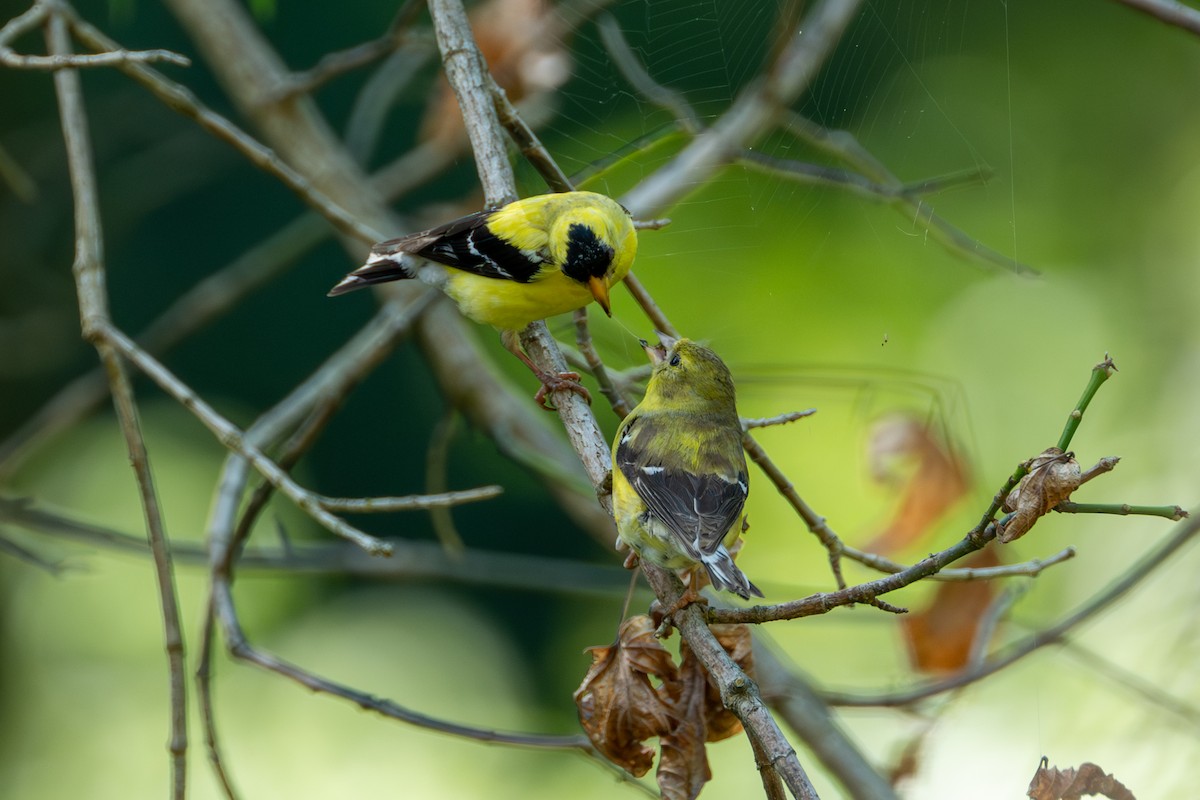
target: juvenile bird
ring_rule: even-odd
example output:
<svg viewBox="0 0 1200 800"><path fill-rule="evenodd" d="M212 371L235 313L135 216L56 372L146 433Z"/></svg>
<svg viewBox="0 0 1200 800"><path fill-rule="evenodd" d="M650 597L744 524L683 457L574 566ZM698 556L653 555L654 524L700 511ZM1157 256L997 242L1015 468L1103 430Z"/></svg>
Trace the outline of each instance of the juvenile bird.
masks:
<svg viewBox="0 0 1200 800"><path fill-rule="evenodd" d="M535 366L521 349L517 333L531 322L584 307L594 299L610 317L610 288L626 277L637 251L637 236L629 212L611 198L592 192L576 191L523 198L495 210L478 212L430 229L374 245L365 265L352 272L328 292L331 297L374 284L417 277L440 288L455 301L464 316L500 329L505 346L525 363L543 383L536 400L543 404L546 392L567 388L587 396L575 373L549 374ZM437 263L423 264L412 257Z"/></svg>
<svg viewBox="0 0 1200 800"><path fill-rule="evenodd" d="M734 563L729 551L743 530L743 508L748 495L748 477L732 375L719 357L711 350L685 338L676 340L660 335L662 345L653 347L641 341L654 366L643 400L622 422L615 437L612 457L613 511L620 539L645 560L673 569L703 565L714 587L730 591L745 599L763 594Z"/></svg>

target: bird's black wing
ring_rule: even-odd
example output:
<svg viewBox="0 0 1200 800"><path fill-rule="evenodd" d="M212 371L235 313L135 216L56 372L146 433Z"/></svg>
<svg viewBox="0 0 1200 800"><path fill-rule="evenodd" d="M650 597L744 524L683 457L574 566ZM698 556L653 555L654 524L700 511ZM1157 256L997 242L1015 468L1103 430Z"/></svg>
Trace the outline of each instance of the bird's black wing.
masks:
<svg viewBox="0 0 1200 800"><path fill-rule="evenodd" d="M655 462L646 457L647 444L654 438L665 434L654 421L642 417L631 420L618 443L616 458L618 467L647 507L648 511L680 539L680 543L695 560L715 553L726 535L740 517L748 494L748 480L744 465L735 473L725 475L704 471L697 473Z"/></svg>
<svg viewBox="0 0 1200 800"><path fill-rule="evenodd" d="M492 211L481 211L431 229L377 244L372 249L372 259L382 259L400 253L407 253L481 276L527 283L534 277L544 259L539 253L523 251L495 235L487 225Z"/></svg>

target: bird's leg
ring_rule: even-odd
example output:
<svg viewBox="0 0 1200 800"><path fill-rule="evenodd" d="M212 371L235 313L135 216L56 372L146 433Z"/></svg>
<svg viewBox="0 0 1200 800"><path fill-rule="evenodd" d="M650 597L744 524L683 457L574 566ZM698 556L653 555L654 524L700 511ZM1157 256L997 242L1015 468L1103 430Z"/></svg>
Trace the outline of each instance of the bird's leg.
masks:
<svg viewBox="0 0 1200 800"><path fill-rule="evenodd" d="M552 406L547 404L546 399L547 395L560 391L570 391L581 395L587 403L591 404L591 395L579 382L580 374L576 372L551 373L541 369L535 365L521 347L518 332L510 330L501 331L501 340L506 348L529 368L542 384L534 398L544 410L551 411L557 410Z"/></svg>
<svg viewBox="0 0 1200 800"><path fill-rule="evenodd" d="M685 590L675 602L673 603L664 616L668 618L673 618L675 614L694 603L701 603L707 606L708 600L701 595L695 585L698 579L696 570L694 570L688 573L685 583Z"/></svg>

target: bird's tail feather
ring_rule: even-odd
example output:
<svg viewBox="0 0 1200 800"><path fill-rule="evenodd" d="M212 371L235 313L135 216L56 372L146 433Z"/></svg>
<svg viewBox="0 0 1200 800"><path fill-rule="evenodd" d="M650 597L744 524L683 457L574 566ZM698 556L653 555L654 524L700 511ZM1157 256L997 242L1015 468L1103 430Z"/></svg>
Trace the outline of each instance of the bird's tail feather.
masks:
<svg viewBox="0 0 1200 800"><path fill-rule="evenodd" d="M415 278L416 274L411 265L411 257L400 253L382 254L373 252L365 264L347 275L327 293L331 297L341 295L368 286L391 281Z"/></svg>
<svg viewBox="0 0 1200 800"><path fill-rule="evenodd" d="M751 596L764 597L762 591L746 577L744 573L737 567L732 558L724 547L720 547L715 553L703 557L702 560L712 584L715 588L730 591L748 601Z"/></svg>

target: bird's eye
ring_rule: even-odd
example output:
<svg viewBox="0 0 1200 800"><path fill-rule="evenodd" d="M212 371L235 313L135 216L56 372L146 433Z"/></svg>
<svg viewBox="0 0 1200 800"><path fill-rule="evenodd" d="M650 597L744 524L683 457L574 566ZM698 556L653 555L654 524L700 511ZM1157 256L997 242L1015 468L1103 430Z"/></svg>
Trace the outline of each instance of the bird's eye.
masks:
<svg viewBox="0 0 1200 800"><path fill-rule="evenodd" d="M681 362L681 357L678 353L674 353L669 362L670 366L679 366Z"/></svg>

